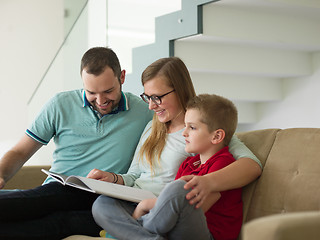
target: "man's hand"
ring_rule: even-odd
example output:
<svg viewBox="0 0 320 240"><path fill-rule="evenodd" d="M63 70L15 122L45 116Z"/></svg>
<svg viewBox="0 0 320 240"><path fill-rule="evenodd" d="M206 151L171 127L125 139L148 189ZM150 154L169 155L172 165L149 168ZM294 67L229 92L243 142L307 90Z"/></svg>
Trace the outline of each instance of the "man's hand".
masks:
<svg viewBox="0 0 320 240"><path fill-rule="evenodd" d="M184 186L185 189L192 189L186 196L186 197L190 204L196 204L196 208L200 208L204 203L209 195L212 194L210 186L211 188L211 183L210 179L207 179L207 175L202 176L186 175L187 176L183 176L179 179L186 181L187 182Z"/></svg>
<svg viewBox="0 0 320 240"><path fill-rule="evenodd" d="M102 181L111 182L115 181L114 180L114 175L112 173L103 171L98 169L92 169L87 176L87 178L90 178Z"/></svg>
<svg viewBox="0 0 320 240"><path fill-rule="evenodd" d="M154 198L150 199L146 199L141 201L137 206L133 213L132 217L135 219L137 219L146 214L153 208L156 202L157 198Z"/></svg>
<svg viewBox="0 0 320 240"><path fill-rule="evenodd" d="M0 189L2 189L5 185L5 180L4 179L0 177Z"/></svg>

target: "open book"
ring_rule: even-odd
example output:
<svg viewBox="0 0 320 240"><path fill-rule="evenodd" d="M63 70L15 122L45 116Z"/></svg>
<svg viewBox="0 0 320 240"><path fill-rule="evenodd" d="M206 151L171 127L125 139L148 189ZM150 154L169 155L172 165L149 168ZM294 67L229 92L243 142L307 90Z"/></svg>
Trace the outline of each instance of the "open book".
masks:
<svg viewBox="0 0 320 240"><path fill-rule="evenodd" d="M42 169L41 171L54 179L64 185L66 185L81 189L87 191L108 196L128 201L135 202L139 202L145 199L152 198L156 197L152 192L145 190L117 184L97 180L79 176L68 176L56 173Z"/></svg>

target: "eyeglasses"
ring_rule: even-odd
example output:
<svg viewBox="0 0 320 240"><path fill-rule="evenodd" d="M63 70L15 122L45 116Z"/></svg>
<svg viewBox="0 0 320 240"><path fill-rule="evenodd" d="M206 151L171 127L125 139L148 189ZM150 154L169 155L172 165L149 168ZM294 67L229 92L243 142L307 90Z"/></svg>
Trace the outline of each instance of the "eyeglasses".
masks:
<svg viewBox="0 0 320 240"><path fill-rule="evenodd" d="M160 96L155 95L149 96L144 93L139 96L145 101L145 102L149 104L150 98L156 105L160 105L162 102L161 98L162 99L165 96L175 91L176 90L172 90L172 91L166 93Z"/></svg>

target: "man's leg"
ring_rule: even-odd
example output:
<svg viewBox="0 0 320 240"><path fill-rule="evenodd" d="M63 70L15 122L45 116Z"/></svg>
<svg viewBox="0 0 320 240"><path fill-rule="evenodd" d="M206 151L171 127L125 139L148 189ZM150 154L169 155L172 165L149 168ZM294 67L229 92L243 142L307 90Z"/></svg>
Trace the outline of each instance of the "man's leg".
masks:
<svg viewBox="0 0 320 240"><path fill-rule="evenodd" d="M119 239L124 240L128 239L133 240L138 240L145 239L143 240L154 239L165 239L160 236L156 234L150 232L143 228L139 222L133 218L132 219L132 214L136 206L136 204L129 202L116 199L104 196L101 196L94 202L92 210L95 221L111 235Z"/></svg>
<svg viewBox="0 0 320 240"><path fill-rule="evenodd" d="M183 188L185 181L180 180L176 180L165 187L158 198L155 207L147 214L141 217L143 227L149 231L164 236L168 236L168 239L183 240L191 239L208 240L213 239L210 232L207 227L206 218L202 210L200 209L195 209L194 206L190 205L186 198L186 194L190 191Z"/></svg>
<svg viewBox="0 0 320 240"><path fill-rule="evenodd" d="M94 221L90 210L84 210L82 211L70 211L56 212L37 219L21 221L10 222L6 222L0 223L0 239L13 240L44 240L42 239L51 240L60 240L71 235L79 234L82 235L86 235L95 237L99 236L99 233L101 229Z"/></svg>
<svg viewBox="0 0 320 240"><path fill-rule="evenodd" d="M98 195L71 187L64 186L59 183L53 182L28 190L19 190L0 194L0 222L15 221L36 219L57 211L85 210L91 210L92 204Z"/></svg>

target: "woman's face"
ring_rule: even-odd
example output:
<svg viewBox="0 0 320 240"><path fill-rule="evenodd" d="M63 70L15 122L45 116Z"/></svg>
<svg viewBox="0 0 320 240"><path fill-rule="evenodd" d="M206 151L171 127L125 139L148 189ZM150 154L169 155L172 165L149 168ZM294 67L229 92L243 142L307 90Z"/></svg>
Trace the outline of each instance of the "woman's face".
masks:
<svg viewBox="0 0 320 240"><path fill-rule="evenodd" d="M166 123L170 121L170 125L179 125L184 124L184 112L178 99L178 97L175 91L170 93L170 91L174 90L170 85L169 87L165 78L160 76L152 79L144 83L144 93L149 96L155 95L156 96L161 96L169 92L166 96L161 97L161 104L158 105L150 99L149 102L149 109L154 111L157 116L159 121L163 123Z"/></svg>

